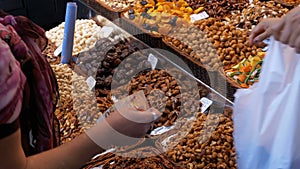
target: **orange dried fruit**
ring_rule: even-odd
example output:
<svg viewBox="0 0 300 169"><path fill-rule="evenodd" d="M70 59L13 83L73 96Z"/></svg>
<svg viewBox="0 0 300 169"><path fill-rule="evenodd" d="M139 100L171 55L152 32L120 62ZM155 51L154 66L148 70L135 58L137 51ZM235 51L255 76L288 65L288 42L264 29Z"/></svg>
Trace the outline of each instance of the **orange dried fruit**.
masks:
<svg viewBox="0 0 300 169"><path fill-rule="evenodd" d="M155 6L153 5L148 3L148 4L145 5L144 8L151 8Z"/></svg>
<svg viewBox="0 0 300 169"><path fill-rule="evenodd" d="M163 6L158 6L158 9L157 7L156 11L161 12L165 11L164 10Z"/></svg>
<svg viewBox="0 0 300 169"><path fill-rule="evenodd" d="M171 9L172 8L168 5L167 4L163 5L163 6L165 13L166 11L170 11Z"/></svg>
<svg viewBox="0 0 300 169"><path fill-rule="evenodd" d="M195 11L194 9L194 14L197 14L204 10L204 7L201 7L197 8Z"/></svg>
<svg viewBox="0 0 300 169"><path fill-rule="evenodd" d="M189 15L193 13L193 9L191 7L187 7L186 9L185 7L185 12L189 14Z"/></svg>

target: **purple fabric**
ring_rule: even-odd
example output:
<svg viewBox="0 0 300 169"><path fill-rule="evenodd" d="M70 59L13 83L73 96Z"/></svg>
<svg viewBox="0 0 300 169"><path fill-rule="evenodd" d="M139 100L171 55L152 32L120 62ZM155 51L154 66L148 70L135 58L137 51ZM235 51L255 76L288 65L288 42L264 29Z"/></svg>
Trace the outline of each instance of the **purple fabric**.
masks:
<svg viewBox="0 0 300 169"><path fill-rule="evenodd" d="M10 50L9 46L1 38L0 40L0 95L0 124L4 124L11 123L17 119L19 115L21 108L22 104L21 104L23 97L23 92L24 86L26 79L20 68L19 64L14 57ZM0 31L1 35L0 36L5 36L5 32Z"/></svg>
<svg viewBox="0 0 300 169"><path fill-rule="evenodd" d="M58 97L58 88L55 76L45 57L42 55L41 50L45 48L47 44L47 39L44 30L25 17L19 16L14 17L9 15L1 19L0 20L0 32L6 31L9 32L5 37L1 37L9 46L15 58L19 61L21 68L27 79L24 89L24 96L22 109L20 117L23 147L27 156L50 149L56 146L56 143L54 129L54 112ZM30 143L28 139L32 133L34 142Z"/></svg>

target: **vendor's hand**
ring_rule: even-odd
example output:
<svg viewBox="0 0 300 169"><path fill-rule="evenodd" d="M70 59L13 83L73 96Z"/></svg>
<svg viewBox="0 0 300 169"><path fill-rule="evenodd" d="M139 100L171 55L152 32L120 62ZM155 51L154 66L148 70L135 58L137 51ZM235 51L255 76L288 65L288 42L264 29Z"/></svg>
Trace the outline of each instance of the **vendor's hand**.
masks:
<svg viewBox="0 0 300 169"><path fill-rule="evenodd" d="M276 19L275 18L269 19L265 19L263 20L255 27L250 36L250 42L251 44L256 43L258 43L262 41L266 38L272 35L276 38L275 39L285 44L287 44L294 48L295 48L297 53L300 53L300 7L296 7L284 16L280 18Z"/></svg>
<svg viewBox="0 0 300 169"><path fill-rule="evenodd" d="M275 26L279 23L281 19L279 18L268 18L264 19L255 27L251 33L249 40L250 41L250 45L257 44L263 43L262 42L262 41L269 37L273 34L273 30Z"/></svg>
<svg viewBox="0 0 300 169"><path fill-rule="evenodd" d="M277 40L285 44L287 44L296 49L297 53L300 53L300 7L296 7L284 16L279 24L276 25L273 29L274 33L273 34L276 40Z"/></svg>

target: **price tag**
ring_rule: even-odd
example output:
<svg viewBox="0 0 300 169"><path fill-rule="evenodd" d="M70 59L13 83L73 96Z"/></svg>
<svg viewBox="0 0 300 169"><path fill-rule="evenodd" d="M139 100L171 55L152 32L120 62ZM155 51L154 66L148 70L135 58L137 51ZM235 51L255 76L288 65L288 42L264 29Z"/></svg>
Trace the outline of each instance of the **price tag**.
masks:
<svg viewBox="0 0 300 169"><path fill-rule="evenodd" d="M88 85L90 90L92 90L96 84L96 80L91 76L87 78L86 81L87 85Z"/></svg>
<svg viewBox="0 0 300 169"><path fill-rule="evenodd" d="M198 14L194 14L190 15L191 22L194 23L196 21L197 21L208 18L210 16L204 11Z"/></svg>
<svg viewBox="0 0 300 169"><path fill-rule="evenodd" d="M103 38L108 38L111 34L113 32L113 28L112 27L104 26L104 28L103 26L101 30L103 33Z"/></svg>
<svg viewBox="0 0 300 169"><path fill-rule="evenodd" d="M154 129L150 134L150 135L155 136L156 135L160 135L173 129L175 127L173 126L161 126L161 127Z"/></svg>
<svg viewBox="0 0 300 169"><path fill-rule="evenodd" d="M203 113L212 105L213 101L205 97L204 97L200 99L200 101L202 104L201 108L201 112Z"/></svg>
<svg viewBox="0 0 300 169"><path fill-rule="evenodd" d="M55 57L59 56L62 51L62 43L54 52L54 56L57 56Z"/></svg>
<svg viewBox="0 0 300 169"><path fill-rule="evenodd" d="M148 62L152 63L151 64L152 71L153 70L154 70L158 62L158 60L154 55L150 53L148 57Z"/></svg>

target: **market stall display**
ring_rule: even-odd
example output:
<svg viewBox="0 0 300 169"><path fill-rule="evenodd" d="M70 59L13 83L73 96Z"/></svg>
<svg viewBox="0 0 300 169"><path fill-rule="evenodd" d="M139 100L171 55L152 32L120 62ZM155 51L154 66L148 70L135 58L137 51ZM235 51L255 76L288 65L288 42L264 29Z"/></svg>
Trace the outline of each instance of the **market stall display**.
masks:
<svg viewBox="0 0 300 169"><path fill-rule="evenodd" d="M56 112L61 124L61 137L62 143L66 143L95 124L97 120L103 113L108 112L115 102L125 96L141 90L143 91L150 105L162 112L162 116L154 123L146 138L152 139L153 144L145 147L142 142L131 150L127 152L143 158L124 157L113 152L98 156L86 164L83 168L199 168L236 168L236 155L233 143L233 133L232 110L226 106L223 113L218 113L211 107L205 113L200 110L201 105L200 98L209 97L212 91L201 84L197 84L198 88L191 88L188 83L191 77L185 75L180 70L153 68L149 60L149 52L142 51L149 47L123 32L116 29L104 28L108 35L99 33L106 25L91 21L84 21L80 27L80 33L75 34L74 58L77 59L72 67L64 65L57 65L60 57L53 57L53 52L61 43L63 23L56 28L47 32L50 42L44 53L48 55L48 61L52 66L57 78L61 95ZM108 10L119 10L126 21L132 23L132 29L139 29L153 38L163 42L182 56L188 59L196 65L209 71L215 72L228 81L229 88L248 88L259 80L260 67L263 63L264 53L261 46L249 45L249 34L252 28L264 18L271 17L279 17L287 13L290 8L277 1L254 1L251 5L247 0L231 1L209 1L180 0L174 1L160 0L121 1L99 0L99 4L105 7L109 6ZM171 130L161 135L151 135L152 130L170 126L181 130L175 133ZM208 13L209 18L199 20L192 23L190 16L204 11ZM95 81L95 86L91 87L86 82L88 77L93 77ZM154 154L146 158L142 154ZM179 126L186 122L190 125ZM143 70L136 74L135 70ZM84 23L91 26L86 28ZM127 64L120 64L125 60Z"/></svg>

